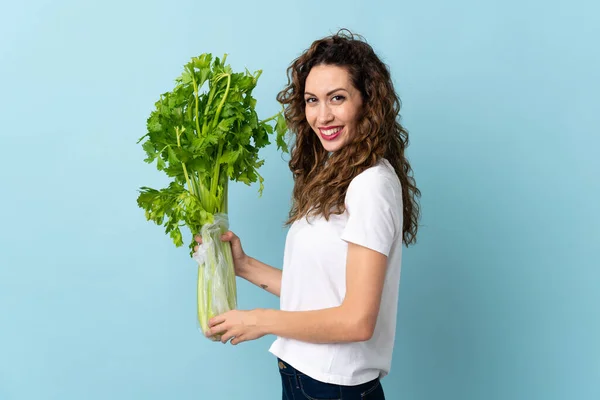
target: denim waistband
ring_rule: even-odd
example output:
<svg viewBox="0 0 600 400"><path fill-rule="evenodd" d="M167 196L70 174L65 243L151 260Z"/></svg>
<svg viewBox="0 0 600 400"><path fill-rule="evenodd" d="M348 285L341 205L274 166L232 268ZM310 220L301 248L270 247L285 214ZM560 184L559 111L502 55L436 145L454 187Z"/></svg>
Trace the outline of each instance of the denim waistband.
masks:
<svg viewBox="0 0 600 400"><path fill-rule="evenodd" d="M328 393L326 398L337 399L346 399L365 398L366 395L373 393L375 399L386 399L379 378L361 384L349 386L345 386L320 382L312 378L296 369L288 363L277 357L279 371L282 376L284 396L286 392L288 396L283 398L293 399L320 397L313 394L309 396L305 391L312 393Z"/></svg>
<svg viewBox="0 0 600 400"><path fill-rule="evenodd" d="M280 373L286 375L291 376L302 375L306 375L301 372L297 370L289 364L278 357L277 359Z"/></svg>

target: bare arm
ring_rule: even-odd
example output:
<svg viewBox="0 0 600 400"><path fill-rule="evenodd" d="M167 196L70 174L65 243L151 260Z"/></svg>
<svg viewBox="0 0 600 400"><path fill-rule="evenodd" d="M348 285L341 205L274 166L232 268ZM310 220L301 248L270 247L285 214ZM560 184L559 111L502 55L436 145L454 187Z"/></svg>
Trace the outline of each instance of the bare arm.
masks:
<svg viewBox="0 0 600 400"><path fill-rule="evenodd" d="M282 271L279 269L271 266L251 257L247 257L244 269L243 267L238 275L242 278L250 282L279 297L280 293L282 276Z"/></svg>
<svg viewBox="0 0 600 400"><path fill-rule="evenodd" d="M254 339L269 334L314 343L326 343L353 342L369 340L373 335L379 311L388 257L373 250L349 242L348 250L346 280L346 294L341 306L311 311L286 311L263 309L244 311L234 310L212 319L209 323L210 329L207 333L208 337L223 332L221 340L225 342L233 337L232 344ZM279 290L282 275L278 275ZM262 275L275 277L275 273Z"/></svg>
<svg viewBox="0 0 600 400"><path fill-rule="evenodd" d="M292 312L273 310L264 310L263 322L266 333L308 342L317 343L351 342L368 340L372 337L378 315L386 270L387 256L372 250L349 242L348 251L346 281L346 296L340 306L321 310Z"/></svg>

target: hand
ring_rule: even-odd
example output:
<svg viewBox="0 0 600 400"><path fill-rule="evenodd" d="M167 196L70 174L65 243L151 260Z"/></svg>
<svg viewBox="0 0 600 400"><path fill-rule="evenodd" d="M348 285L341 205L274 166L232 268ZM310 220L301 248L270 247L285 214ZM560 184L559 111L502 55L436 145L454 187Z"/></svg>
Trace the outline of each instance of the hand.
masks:
<svg viewBox="0 0 600 400"><path fill-rule="evenodd" d="M235 272L236 276L240 276L246 268L248 261L248 257L243 250L240 238L231 231L229 231L221 236L221 240L224 241L230 242L234 264ZM200 235L196 235L193 239L200 244L202 243L202 238ZM198 246L194 246L194 251L198 251Z"/></svg>
<svg viewBox="0 0 600 400"><path fill-rule="evenodd" d="M260 325L260 321L263 314L263 310L256 309L247 311L236 310L232 310L215 317L208 321L209 328L205 335L208 337L221 334L221 342L225 343L231 338L231 345L236 345L241 342L258 339L266 334Z"/></svg>

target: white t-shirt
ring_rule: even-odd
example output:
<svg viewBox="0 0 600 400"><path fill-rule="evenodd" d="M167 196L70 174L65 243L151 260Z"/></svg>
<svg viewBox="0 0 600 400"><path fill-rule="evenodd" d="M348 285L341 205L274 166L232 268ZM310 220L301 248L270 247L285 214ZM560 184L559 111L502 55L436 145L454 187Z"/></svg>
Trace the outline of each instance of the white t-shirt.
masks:
<svg viewBox="0 0 600 400"><path fill-rule="evenodd" d="M345 198L346 212L340 215L332 215L327 222L323 217L311 218L310 223L304 218L293 223L288 233L285 246L280 299L280 309L288 311L309 311L339 306L344 301L346 286L346 262L348 242L359 244L388 256L387 267L380 308L373 336L369 341L348 343L316 344L278 337L268 350L302 372L319 381L343 385L357 385L388 374L390 368L395 336L398 294L401 271L403 210L401 184L391 164L384 158L374 166L361 173L351 181Z"/></svg>

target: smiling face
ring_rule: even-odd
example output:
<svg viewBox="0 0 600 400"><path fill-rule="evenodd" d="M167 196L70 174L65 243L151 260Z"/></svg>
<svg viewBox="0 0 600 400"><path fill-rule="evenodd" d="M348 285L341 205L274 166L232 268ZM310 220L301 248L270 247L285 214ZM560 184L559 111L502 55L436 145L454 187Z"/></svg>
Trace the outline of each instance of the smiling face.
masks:
<svg viewBox="0 0 600 400"><path fill-rule="evenodd" d="M320 140L326 151L333 152L339 150L347 144L355 133L362 101L361 93L353 84L349 73L345 68L333 65L317 65L311 69L305 83L305 113L307 121Z"/></svg>

